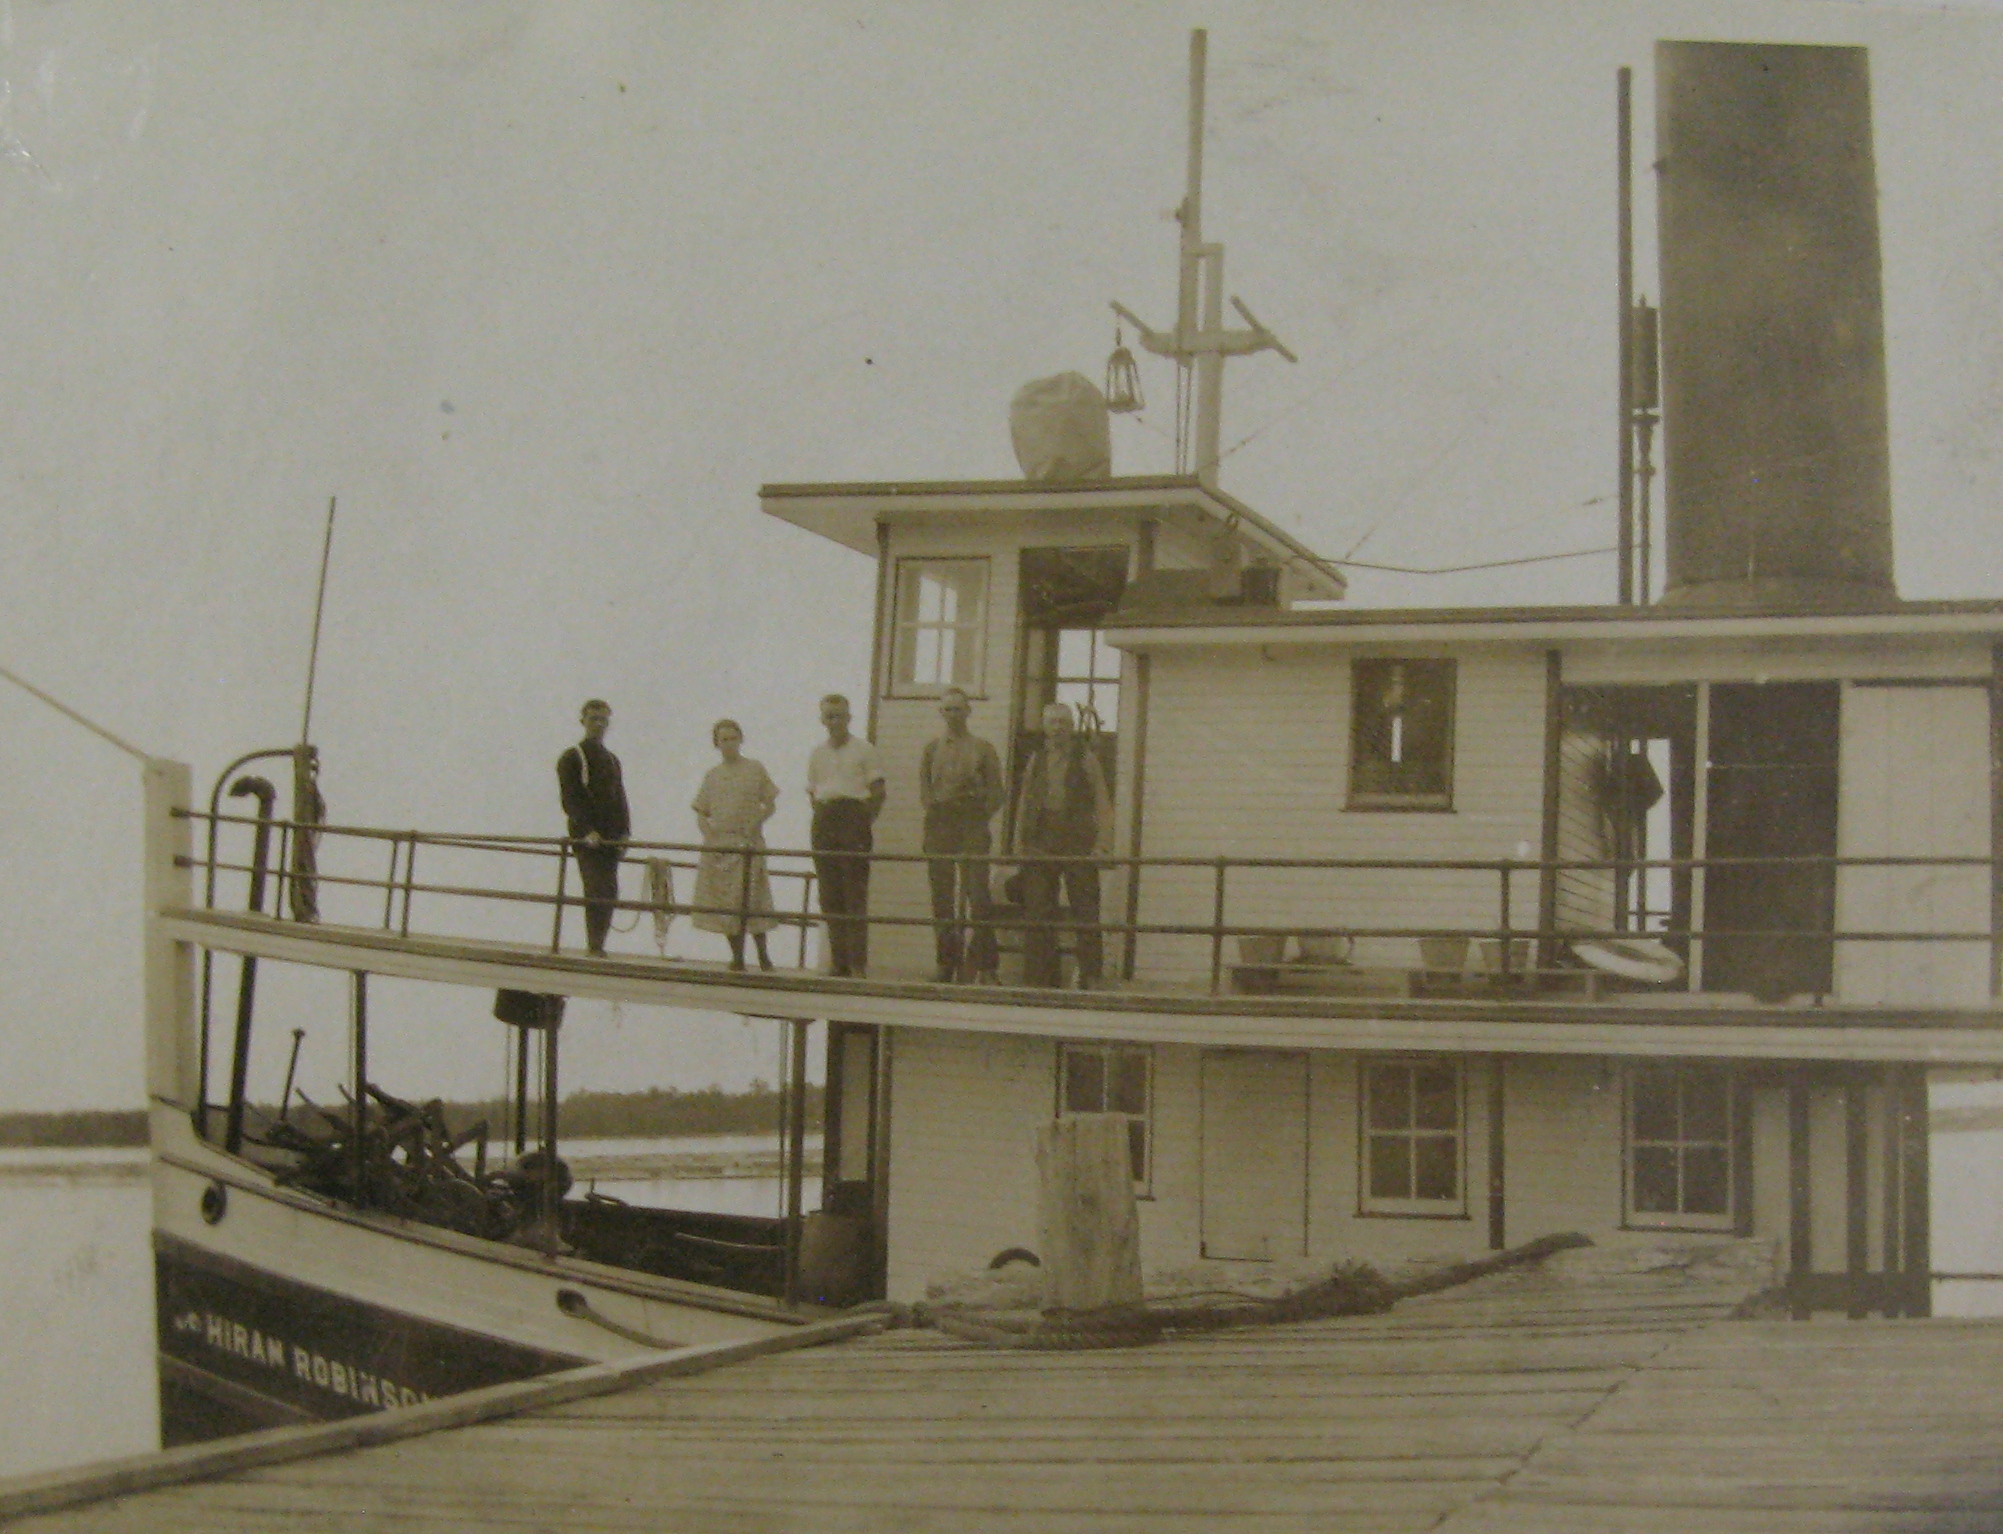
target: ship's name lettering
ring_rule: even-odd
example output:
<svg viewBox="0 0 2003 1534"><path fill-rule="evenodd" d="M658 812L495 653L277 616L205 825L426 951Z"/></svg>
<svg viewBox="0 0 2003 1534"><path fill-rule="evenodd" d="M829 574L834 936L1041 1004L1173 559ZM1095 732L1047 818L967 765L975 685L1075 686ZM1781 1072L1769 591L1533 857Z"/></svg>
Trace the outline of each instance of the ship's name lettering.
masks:
<svg viewBox="0 0 2003 1534"><path fill-rule="evenodd" d="M174 1330L199 1338L206 1346L271 1369L290 1372L294 1378L357 1403L378 1408L412 1405L432 1399L428 1394L247 1325L232 1318L208 1311L189 1310L174 1318Z"/></svg>

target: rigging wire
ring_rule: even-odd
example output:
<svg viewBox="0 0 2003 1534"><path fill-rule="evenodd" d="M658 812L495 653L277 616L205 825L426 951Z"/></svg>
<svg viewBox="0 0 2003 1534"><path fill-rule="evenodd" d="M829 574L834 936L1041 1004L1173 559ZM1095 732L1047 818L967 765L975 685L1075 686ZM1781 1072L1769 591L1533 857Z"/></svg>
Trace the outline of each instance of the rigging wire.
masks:
<svg viewBox="0 0 2003 1534"><path fill-rule="evenodd" d="M300 738L302 745L310 741L310 726L327 582L337 498L330 495L328 506L317 590Z"/></svg>
<svg viewBox="0 0 2003 1534"><path fill-rule="evenodd" d="M1343 559L1326 560L1326 564L1383 572L1414 575L1443 575L1493 569L1617 553L1617 546L1602 547L1442 567L1410 567Z"/></svg>
<svg viewBox="0 0 2003 1534"><path fill-rule="evenodd" d="M0 677L14 684L119 749L142 761L150 760L151 754L132 744L7 668L0 665Z"/></svg>

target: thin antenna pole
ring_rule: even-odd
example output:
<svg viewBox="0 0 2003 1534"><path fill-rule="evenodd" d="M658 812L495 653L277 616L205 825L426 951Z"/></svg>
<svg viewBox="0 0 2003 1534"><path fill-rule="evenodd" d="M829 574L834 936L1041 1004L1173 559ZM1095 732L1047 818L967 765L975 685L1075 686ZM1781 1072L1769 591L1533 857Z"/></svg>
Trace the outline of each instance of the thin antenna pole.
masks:
<svg viewBox="0 0 2003 1534"><path fill-rule="evenodd" d="M1201 28L1191 33L1189 86L1187 162L1185 198L1179 211L1180 249L1176 342L1178 349L1178 405L1176 425L1177 472L1183 472L1190 466L1192 421L1200 411L1201 378L1190 348L1200 326L1199 311L1202 255L1201 202L1207 35Z"/></svg>
<svg viewBox="0 0 2003 1534"><path fill-rule="evenodd" d="M337 497L330 496L327 513L314 616L311 648L300 739L302 745L310 742L310 724L327 580Z"/></svg>
<svg viewBox="0 0 2003 1534"><path fill-rule="evenodd" d="M1631 68L1622 67L1617 70L1618 336L1619 493L1617 500L1618 601L1623 606L1634 603L1633 320L1632 151Z"/></svg>
<svg viewBox="0 0 2003 1534"><path fill-rule="evenodd" d="M1181 240L1178 305L1178 343L1186 347L1198 329L1199 265L1201 257L1201 202L1207 33L1199 28L1191 33L1186 195L1180 212Z"/></svg>

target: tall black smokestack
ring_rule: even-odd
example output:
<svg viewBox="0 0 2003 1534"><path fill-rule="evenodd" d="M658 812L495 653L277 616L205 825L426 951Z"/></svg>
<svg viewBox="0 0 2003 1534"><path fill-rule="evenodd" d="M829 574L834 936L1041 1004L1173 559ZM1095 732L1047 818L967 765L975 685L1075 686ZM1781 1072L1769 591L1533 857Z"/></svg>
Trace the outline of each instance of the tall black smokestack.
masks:
<svg viewBox="0 0 2003 1534"><path fill-rule="evenodd" d="M1866 51L1862 48L1662 41L1656 45L1665 451L1667 603L1819 608L1881 606L1894 601L1880 262Z"/></svg>

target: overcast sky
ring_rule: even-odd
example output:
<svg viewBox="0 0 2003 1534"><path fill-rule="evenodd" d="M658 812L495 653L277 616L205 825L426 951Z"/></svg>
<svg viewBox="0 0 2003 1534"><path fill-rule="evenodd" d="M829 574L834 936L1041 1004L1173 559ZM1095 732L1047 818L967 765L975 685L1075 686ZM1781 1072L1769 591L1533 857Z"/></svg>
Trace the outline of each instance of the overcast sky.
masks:
<svg viewBox="0 0 2003 1534"><path fill-rule="evenodd" d="M340 501L314 725L336 820L546 834L558 829L551 769L587 693L611 697L640 836L686 838L713 717L734 714L784 790L774 840L803 839L801 768L821 691L864 691L872 572L865 560L759 515L762 481L1011 476L1006 400L1029 377L1103 367L1115 297L1159 324L1171 320L1189 26L1211 29L1206 233L1227 243L1229 284L1301 357L1233 362L1224 414L1224 485L1326 553L1423 566L1595 548L1609 542L1614 474L1613 103L1616 66L1636 67L1639 164L1651 158L1650 44L1658 37L1827 41L1871 47L1883 229L1899 579L1905 596L2003 595L1994 510L2003 468L2003 27L1995 12L1864 5L1430 3L873 5L0 3L0 528L0 660L151 751L190 762L202 788L238 752L297 737L324 506ZM0 692L0 1109L140 1102L137 765L10 687ZM740 1024L625 1016L609 1048L574 1055L580 1085L771 1076L771 1041ZM1354 575L1356 604L1608 600L1612 562L1594 557L1447 580ZM492 1090L487 1043L396 1056L432 1092ZM1115 426L1116 472L1168 470L1167 410ZM1650 187L1640 176L1640 289L1654 293ZM1167 368L1144 360L1151 403L1170 399Z"/></svg>

